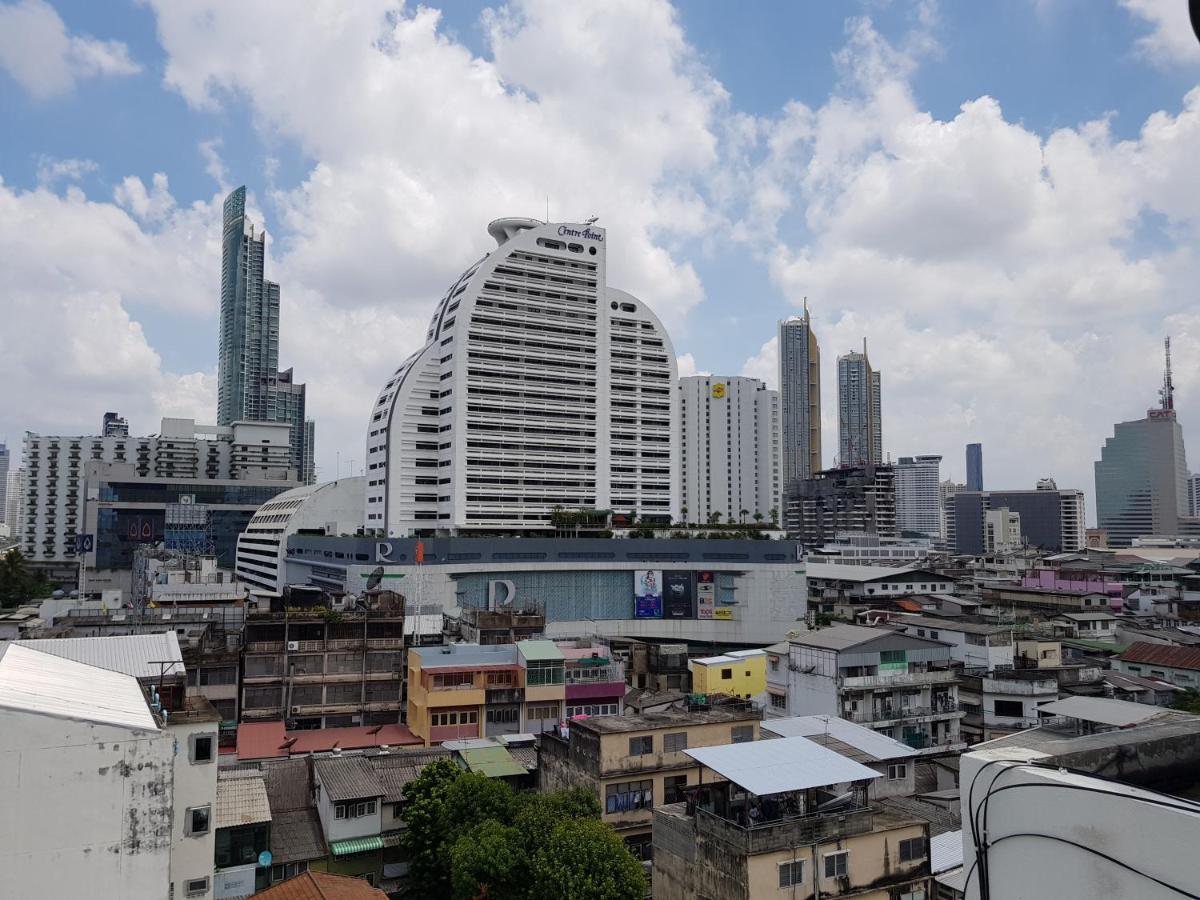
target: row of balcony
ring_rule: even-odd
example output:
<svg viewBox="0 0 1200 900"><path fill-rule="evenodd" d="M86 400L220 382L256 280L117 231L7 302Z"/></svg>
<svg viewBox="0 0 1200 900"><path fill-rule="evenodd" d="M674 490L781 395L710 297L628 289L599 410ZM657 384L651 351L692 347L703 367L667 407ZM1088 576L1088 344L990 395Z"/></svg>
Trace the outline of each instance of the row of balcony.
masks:
<svg viewBox="0 0 1200 900"><path fill-rule="evenodd" d="M283 653L328 652L360 649L364 648L364 639L360 638L346 639L285 641L252 641L247 643L245 647L247 653L259 653L270 654ZM403 638L365 638L365 648L372 650L398 650L404 647Z"/></svg>
<svg viewBox="0 0 1200 900"><path fill-rule="evenodd" d="M890 723L913 721L923 719L955 718L961 716L962 712L957 703L946 702L927 706L904 706L886 707L855 711L845 710L841 716L855 723L879 725Z"/></svg>
<svg viewBox="0 0 1200 900"><path fill-rule="evenodd" d="M873 826L872 814L868 807L797 817L746 827L701 808L696 808L696 830L711 839L715 838L733 850L733 856L742 858L871 832Z"/></svg>
<svg viewBox="0 0 1200 900"><path fill-rule="evenodd" d="M931 670L926 672L888 673L865 676L841 677L841 686L843 690L857 690L906 686L917 686L955 683L958 675L951 670Z"/></svg>

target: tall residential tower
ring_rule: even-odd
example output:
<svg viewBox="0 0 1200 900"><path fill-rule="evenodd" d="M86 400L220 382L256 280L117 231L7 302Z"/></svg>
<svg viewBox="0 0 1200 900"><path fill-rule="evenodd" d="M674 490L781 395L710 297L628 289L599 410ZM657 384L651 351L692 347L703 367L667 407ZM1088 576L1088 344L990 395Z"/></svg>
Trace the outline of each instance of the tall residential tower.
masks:
<svg viewBox="0 0 1200 900"><path fill-rule="evenodd" d="M291 369L279 372L280 294L279 284L265 279L266 233L247 218L245 211L246 190L244 186L232 191L224 201L218 380L218 425L227 426L239 421L285 422L291 426L292 463L302 483L313 482L313 425L305 419L305 385L294 382Z"/></svg>
<svg viewBox="0 0 1200 900"><path fill-rule="evenodd" d="M707 523L712 513L720 513L725 521L777 521L781 511L778 507L781 488L779 458L779 395L755 378L697 375L680 378L682 505L690 522Z"/></svg>
<svg viewBox="0 0 1200 900"><path fill-rule="evenodd" d="M781 414L781 437L782 493L790 492L800 480L812 477L822 468L820 355L818 342L812 330L810 314L805 300L803 316L793 316L779 323L778 342L779 386Z"/></svg>
<svg viewBox="0 0 1200 900"><path fill-rule="evenodd" d="M966 491L979 492L983 491L983 468L982 443L971 443L966 445Z"/></svg>
<svg viewBox="0 0 1200 900"><path fill-rule="evenodd" d="M838 357L839 466L857 466L882 463L881 412L881 374L870 367L865 338L862 353L854 352Z"/></svg>
<svg viewBox="0 0 1200 900"><path fill-rule="evenodd" d="M448 530L525 532L550 530L555 508L614 512L666 524L677 518L679 490L677 370L672 344L659 320L644 302L607 284L605 230L592 224L550 223L524 218L503 218L487 226L498 247L470 266L450 287L437 306L422 348L403 362L381 389L368 423L365 528L373 534L402 536Z"/></svg>
<svg viewBox="0 0 1200 900"><path fill-rule="evenodd" d="M900 457L895 466L895 486L897 527L900 532L917 533L932 537L941 535L940 469L941 455L922 455L914 457Z"/></svg>

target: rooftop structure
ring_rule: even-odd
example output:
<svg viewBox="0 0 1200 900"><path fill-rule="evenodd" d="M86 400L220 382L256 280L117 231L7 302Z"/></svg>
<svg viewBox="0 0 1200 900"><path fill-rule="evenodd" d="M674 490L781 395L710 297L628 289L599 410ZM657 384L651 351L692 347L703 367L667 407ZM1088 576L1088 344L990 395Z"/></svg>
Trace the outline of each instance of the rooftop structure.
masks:
<svg viewBox="0 0 1200 900"><path fill-rule="evenodd" d="M184 663L177 635L173 630L155 633L103 637L45 638L15 642L44 653L131 676L143 682L155 682L165 678L181 679L184 674Z"/></svg>

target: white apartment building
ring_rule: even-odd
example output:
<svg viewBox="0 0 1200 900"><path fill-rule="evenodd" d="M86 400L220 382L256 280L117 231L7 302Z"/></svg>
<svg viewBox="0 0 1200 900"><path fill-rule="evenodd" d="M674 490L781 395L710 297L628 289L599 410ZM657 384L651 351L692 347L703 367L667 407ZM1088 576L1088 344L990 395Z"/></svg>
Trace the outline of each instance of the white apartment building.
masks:
<svg viewBox="0 0 1200 900"><path fill-rule="evenodd" d="M24 466L14 466L9 469L6 479L5 506L0 512L3 517L3 522L8 526L10 535L15 537L20 534L23 520L22 515L26 490L26 472Z"/></svg>
<svg viewBox="0 0 1200 900"><path fill-rule="evenodd" d="M362 475L317 485L305 485L277 495L260 507L237 540L236 571L239 580L253 589L276 593L281 592L286 582L285 562L288 537L301 532L331 536L354 534L361 530L363 521L366 478Z"/></svg>
<svg viewBox="0 0 1200 900"><path fill-rule="evenodd" d="M24 444L26 483L24 494L24 521L20 531L24 555L32 561L71 562L77 559L76 536L96 533L85 529L85 474L89 463L112 464L126 484L230 482L268 484L295 483L295 471L289 468L289 427L286 423L237 422L230 426L199 426L191 419L163 418L160 434L133 438L119 433L100 436L51 436L26 433ZM96 503L105 503L113 498L95 496Z"/></svg>
<svg viewBox="0 0 1200 900"><path fill-rule="evenodd" d="M780 471L779 394L755 378L696 375L679 378L681 435L680 450L683 508L689 521L705 524L713 513L719 513L725 522L750 521L769 522L780 514L776 503L781 490Z"/></svg>
<svg viewBox="0 0 1200 900"><path fill-rule="evenodd" d="M1011 553L1021 548L1021 515L1004 507L988 509L984 514L984 552L989 553Z"/></svg>
<svg viewBox="0 0 1200 900"><path fill-rule="evenodd" d="M165 897L211 899L214 846L212 814L216 788L218 715L202 698L168 717L151 705L135 677L42 652L25 645L0 645L0 783L6 800L0 806L0 897L119 897L123 900L161 900Z"/></svg>
<svg viewBox="0 0 1200 900"><path fill-rule="evenodd" d="M942 540L943 546L953 546L954 537L950 532L952 516L947 517L947 507L954 495L966 490L966 485L949 479L939 483L938 498L939 533Z"/></svg>
<svg viewBox="0 0 1200 900"><path fill-rule="evenodd" d="M912 457L900 457L894 465L896 502L897 528L902 532L911 532L929 536L939 535L941 526L940 507L940 455L923 455Z"/></svg>
<svg viewBox="0 0 1200 900"><path fill-rule="evenodd" d="M606 510L667 523L677 518L679 498L677 366L671 341L655 314L640 300L607 284L605 230L595 226L504 217L487 226L498 246L463 272L438 304L423 348L404 361L381 390L368 422L365 529L378 535L401 536L451 530L513 531L548 530L555 508Z"/></svg>

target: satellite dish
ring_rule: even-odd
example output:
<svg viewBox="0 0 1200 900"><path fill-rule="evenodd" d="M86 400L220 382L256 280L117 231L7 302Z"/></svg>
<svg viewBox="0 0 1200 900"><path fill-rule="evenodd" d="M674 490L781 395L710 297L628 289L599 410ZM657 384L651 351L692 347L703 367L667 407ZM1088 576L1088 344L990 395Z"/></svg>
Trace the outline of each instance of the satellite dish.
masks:
<svg viewBox="0 0 1200 900"><path fill-rule="evenodd" d="M384 570L383 566L377 566L375 570L369 575L365 590L370 591L378 589L384 574Z"/></svg>

